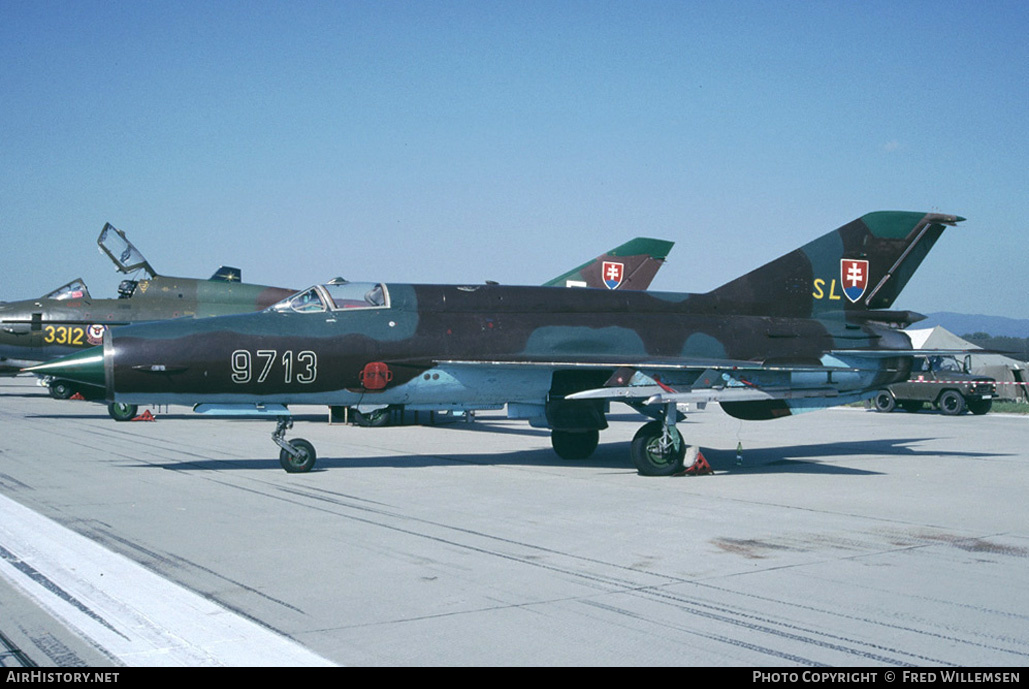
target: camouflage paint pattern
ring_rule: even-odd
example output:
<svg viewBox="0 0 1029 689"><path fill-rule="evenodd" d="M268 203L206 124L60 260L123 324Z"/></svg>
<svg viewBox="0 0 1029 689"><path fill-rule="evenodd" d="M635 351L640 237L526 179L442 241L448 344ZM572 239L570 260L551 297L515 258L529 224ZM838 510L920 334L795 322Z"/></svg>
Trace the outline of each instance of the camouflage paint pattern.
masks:
<svg viewBox="0 0 1029 689"><path fill-rule="evenodd" d="M872 213L713 291L703 294L576 290L494 285L384 285L389 304L367 308L297 312L287 308L225 318L157 323L118 330L105 336L105 379L110 399L135 402L162 402L381 404L515 403L545 406L593 406L596 400L565 400L570 395L603 388L619 369L626 368L678 390L712 386L699 378L710 370L747 373L737 384L758 389L811 389L831 398L872 390L908 376L910 342L897 328L916 318L913 314L876 310L890 305L943 229L961 219L932 213ZM853 302L841 296L841 261L853 259L868 261L867 289L863 299ZM736 410L747 419L778 416L784 404L744 402ZM365 367L375 361L386 365L390 379L381 387L369 388L363 378ZM475 389L460 382L475 370ZM624 393L618 399L643 404Z"/></svg>

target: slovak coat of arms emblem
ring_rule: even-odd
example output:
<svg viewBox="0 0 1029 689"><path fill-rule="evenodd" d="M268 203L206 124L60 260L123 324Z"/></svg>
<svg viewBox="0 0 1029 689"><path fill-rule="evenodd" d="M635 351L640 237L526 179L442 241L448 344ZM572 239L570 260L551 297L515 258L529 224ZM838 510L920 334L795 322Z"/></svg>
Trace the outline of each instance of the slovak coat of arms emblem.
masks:
<svg viewBox="0 0 1029 689"><path fill-rule="evenodd" d="M841 283L845 295L851 303L858 301L865 293L868 282L868 261L863 259L841 259Z"/></svg>

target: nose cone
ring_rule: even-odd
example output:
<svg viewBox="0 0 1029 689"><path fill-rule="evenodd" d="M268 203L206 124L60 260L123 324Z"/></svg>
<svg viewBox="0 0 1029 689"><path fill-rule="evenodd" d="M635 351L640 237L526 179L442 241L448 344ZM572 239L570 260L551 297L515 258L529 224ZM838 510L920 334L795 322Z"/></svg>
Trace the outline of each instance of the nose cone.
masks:
<svg viewBox="0 0 1029 689"><path fill-rule="evenodd" d="M80 351L51 361L26 368L21 370L39 375L47 375L62 379L105 388L104 355L104 349L102 345Z"/></svg>

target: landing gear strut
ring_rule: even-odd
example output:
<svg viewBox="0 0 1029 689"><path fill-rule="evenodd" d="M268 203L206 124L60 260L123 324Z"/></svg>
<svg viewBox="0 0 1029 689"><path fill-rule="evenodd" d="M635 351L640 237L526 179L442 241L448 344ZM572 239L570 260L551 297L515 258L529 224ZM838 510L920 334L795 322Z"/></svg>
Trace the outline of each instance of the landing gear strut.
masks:
<svg viewBox="0 0 1029 689"><path fill-rule="evenodd" d="M668 404L663 419L647 423L636 433L632 441L630 455L640 474L646 476L669 476L679 472L683 469L686 447L681 434L675 426L678 413L674 404Z"/></svg>
<svg viewBox="0 0 1029 689"><path fill-rule="evenodd" d="M310 471L314 467L316 460L316 454L313 445L306 440L298 438L289 441L285 440L285 431L293 427L293 419L287 415L278 417L276 430L272 434L272 439L280 448L280 464L287 473L302 473Z"/></svg>

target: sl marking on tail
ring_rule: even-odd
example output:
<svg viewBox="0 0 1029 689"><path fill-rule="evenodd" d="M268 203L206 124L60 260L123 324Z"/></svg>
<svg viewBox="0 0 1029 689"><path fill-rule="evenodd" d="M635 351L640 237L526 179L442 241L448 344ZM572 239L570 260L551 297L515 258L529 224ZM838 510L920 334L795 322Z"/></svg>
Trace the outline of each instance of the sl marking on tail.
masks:
<svg viewBox="0 0 1029 689"><path fill-rule="evenodd" d="M826 280L817 277L813 282L813 286L812 297L817 300L828 299L831 301L836 301L840 300L840 296L836 292L836 280L832 279L830 283L828 295L825 291Z"/></svg>

